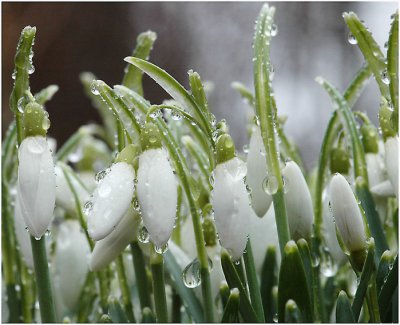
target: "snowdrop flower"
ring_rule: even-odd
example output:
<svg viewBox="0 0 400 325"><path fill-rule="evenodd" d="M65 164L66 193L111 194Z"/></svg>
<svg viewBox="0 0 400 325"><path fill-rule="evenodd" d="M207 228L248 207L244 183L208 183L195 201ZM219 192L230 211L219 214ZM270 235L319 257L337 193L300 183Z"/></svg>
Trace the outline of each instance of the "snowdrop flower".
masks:
<svg viewBox="0 0 400 325"><path fill-rule="evenodd" d="M55 201L55 176L53 159L45 137L49 124L47 114L44 110L41 105L33 102L28 104L25 109L24 118L25 134L26 138L22 142L19 148L18 153L19 164L18 169L17 193L22 215L31 235L37 238L41 238L48 228L52 220Z"/></svg>
<svg viewBox="0 0 400 325"><path fill-rule="evenodd" d="M249 232L249 217L252 212L249 202L249 198L243 178L246 174L246 165L242 160L235 156L235 148L232 138L227 134L223 134L218 138L216 146L217 150L216 158L217 165L214 171L214 188L212 194L212 199L214 210L214 217L221 245L229 252L233 260L239 260L245 249Z"/></svg>
<svg viewBox="0 0 400 325"><path fill-rule="evenodd" d="M398 164L399 144L399 140L398 136L393 136L395 137L390 137L386 139L385 144L385 161L388 174L389 178L394 190L396 196L398 199L399 191L399 168Z"/></svg>
<svg viewBox="0 0 400 325"><path fill-rule="evenodd" d="M305 179L298 165L294 162L290 160L282 170L282 174L285 180L285 190L284 192L286 209L291 237L296 241L301 238L308 239L311 237L313 218L313 206L310 192Z"/></svg>
<svg viewBox="0 0 400 325"><path fill-rule="evenodd" d="M62 299L64 303L70 310L74 310L79 298L80 293L85 281L88 270L87 259L90 253L90 247L86 237L77 220L67 220L60 225L57 240L55 260L56 275L59 279L59 287Z"/></svg>
<svg viewBox="0 0 400 325"><path fill-rule="evenodd" d="M267 176L265 149L261 135L260 129L257 125L254 129L251 136L247 158L247 169L246 182L251 189L251 197L252 207L257 216L261 218L265 215L271 205L272 200L272 196L267 194L263 188L262 182Z"/></svg>
<svg viewBox="0 0 400 325"><path fill-rule="evenodd" d="M142 214L143 222L149 234L151 240L156 247L162 247L166 245L172 233L175 221L177 202L177 182L166 151L162 148L161 139L157 127L152 123L147 123L141 133L140 139L142 148L142 152L139 157L137 194Z"/></svg>
<svg viewBox="0 0 400 325"><path fill-rule="evenodd" d="M14 212L14 227L17 240L19 246L19 250L22 254L22 257L26 265L31 269L34 267L30 237L29 233L25 230L26 226L22 213L21 208L19 201L18 195L16 195L15 207Z"/></svg>
<svg viewBox="0 0 400 325"><path fill-rule="evenodd" d="M98 185L93 194L93 200L86 203L85 206L87 211L88 223L88 232L92 239L96 241L103 239L110 234L120 221L128 209L134 196L134 187L135 171L133 165L133 161L136 154L136 147L132 144L124 148L116 159L116 161L105 174L103 178L100 177Z"/></svg>
<svg viewBox="0 0 400 325"><path fill-rule="evenodd" d="M105 238L97 242L90 257L89 264L90 271L98 271L105 267L119 255L127 246L131 241L135 240L140 220L139 213L131 206L113 231Z"/></svg>
<svg viewBox="0 0 400 325"><path fill-rule="evenodd" d="M330 188L330 198L331 206L336 225L339 231L341 240L346 250L348 250L358 269L362 269L363 263L365 258L366 240L366 232L363 217L356 199L346 179L341 174L337 174L332 177Z"/></svg>
<svg viewBox="0 0 400 325"><path fill-rule="evenodd" d="M69 212L76 211L76 205L74 196L72 192L62 169L58 162L55 167L56 179L56 205L64 209ZM73 177L70 177L71 182L74 189L81 202L86 202L89 198L89 194L87 190L83 187L82 183ZM69 166L65 165L66 168L70 168Z"/></svg>

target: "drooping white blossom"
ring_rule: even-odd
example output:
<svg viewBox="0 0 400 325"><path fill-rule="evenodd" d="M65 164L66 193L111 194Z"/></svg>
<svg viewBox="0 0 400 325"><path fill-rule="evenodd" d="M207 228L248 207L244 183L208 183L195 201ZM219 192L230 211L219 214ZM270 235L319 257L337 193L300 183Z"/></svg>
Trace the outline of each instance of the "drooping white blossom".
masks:
<svg viewBox="0 0 400 325"><path fill-rule="evenodd" d="M116 227L108 236L96 243L94 248L90 257L89 266L91 271L97 271L108 265L112 261L127 247L127 245L136 238L140 219L137 211L130 207Z"/></svg>
<svg viewBox="0 0 400 325"><path fill-rule="evenodd" d="M19 163L18 170L17 193L22 215L31 235L40 239L49 227L52 220L55 203L55 198L56 180L53 159L45 137L41 136L32 136L23 140L19 148L18 155Z"/></svg>
<svg viewBox="0 0 400 325"><path fill-rule="evenodd" d="M259 127L253 127L253 131L251 136L247 158L247 169L246 182L251 189L251 199L252 207L257 216L261 218L265 215L271 205L272 200L272 196L267 194L263 188L263 180L267 177L266 156L264 144Z"/></svg>
<svg viewBox="0 0 400 325"><path fill-rule="evenodd" d="M366 237L364 221L359 206L350 186L345 178L341 174L337 174L332 177L330 188L330 198L331 206L336 225L339 231L343 243L349 252L355 252L364 249L366 245Z"/></svg>
<svg viewBox="0 0 400 325"><path fill-rule="evenodd" d="M139 161L137 191L138 198L142 214L143 222L150 236L150 240L158 247L163 247L168 241L172 233L175 221L177 204L177 181L169 161L167 153L163 148L147 149L139 155Z"/></svg>
<svg viewBox="0 0 400 325"><path fill-rule="evenodd" d="M113 231L130 206L134 192L134 186L135 172L131 164L123 162L117 162L111 166L109 171L99 183L93 194L92 204L91 208L89 202L88 221L88 231L91 238L96 241L103 239Z"/></svg>
<svg viewBox="0 0 400 325"><path fill-rule="evenodd" d="M313 219L314 219L312 200L310 192L305 179L298 165L294 162L290 160L282 170L282 174L284 178L285 185L284 197L285 195L285 203L291 237L296 240L303 238L307 239L311 237Z"/></svg>
<svg viewBox="0 0 400 325"><path fill-rule="evenodd" d="M399 140L398 135L394 137L387 137L385 144L385 161L388 174L389 178L394 190L396 196L398 199L399 189L399 167L398 162L399 156Z"/></svg>
<svg viewBox="0 0 400 325"><path fill-rule="evenodd" d="M228 250L233 260L238 260L242 255L245 249L249 232L249 217L252 212L249 202L249 198L243 178L246 174L246 164L240 159L236 157L217 165L214 172L214 188L212 194L212 199L214 211L214 216L220 242L223 247Z"/></svg>
<svg viewBox="0 0 400 325"><path fill-rule="evenodd" d="M55 261L56 275L59 279L59 288L62 299L64 303L70 310L74 310L78 301L80 293L85 281L88 270L87 259L90 253L90 247L86 237L77 220L67 220L60 224L57 239Z"/></svg>

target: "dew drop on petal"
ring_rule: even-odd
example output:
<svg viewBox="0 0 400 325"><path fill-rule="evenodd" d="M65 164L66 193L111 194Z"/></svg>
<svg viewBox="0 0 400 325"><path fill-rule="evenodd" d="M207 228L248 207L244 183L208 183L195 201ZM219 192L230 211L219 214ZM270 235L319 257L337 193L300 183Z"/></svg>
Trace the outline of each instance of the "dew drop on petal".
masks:
<svg viewBox="0 0 400 325"><path fill-rule="evenodd" d="M168 243L165 244L165 245L158 247L160 246L154 246L154 249L157 254L164 254L168 249Z"/></svg>
<svg viewBox="0 0 400 325"><path fill-rule="evenodd" d="M103 170L99 172L95 175L95 179L97 183L98 181L98 184L101 180L105 179L104 178L108 173L108 171L107 170Z"/></svg>
<svg viewBox="0 0 400 325"><path fill-rule="evenodd" d="M44 117L42 121L42 128L47 131L50 127L50 121L48 117Z"/></svg>
<svg viewBox="0 0 400 325"><path fill-rule="evenodd" d="M390 83L389 74L388 76L388 71L385 69L381 74L381 78L383 83L387 85Z"/></svg>
<svg viewBox="0 0 400 325"><path fill-rule="evenodd" d="M282 176L283 187L283 191L285 194L288 193L289 189L288 181L286 177L284 176Z"/></svg>
<svg viewBox="0 0 400 325"><path fill-rule="evenodd" d="M150 237L147 229L144 225L142 221L141 223L138 230L138 235L137 237L139 242L144 243L149 243L150 239Z"/></svg>
<svg viewBox="0 0 400 325"><path fill-rule="evenodd" d="M83 211L85 215L89 215L93 208L93 203L92 201L88 201L84 204Z"/></svg>

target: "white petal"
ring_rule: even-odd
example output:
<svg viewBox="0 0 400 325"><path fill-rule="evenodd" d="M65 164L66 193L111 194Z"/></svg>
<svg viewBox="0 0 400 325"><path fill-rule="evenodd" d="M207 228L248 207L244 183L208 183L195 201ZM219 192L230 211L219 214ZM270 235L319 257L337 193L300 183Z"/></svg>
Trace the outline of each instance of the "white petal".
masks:
<svg viewBox="0 0 400 325"><path fill-rule="evenodd" d="M65 177L63 170L56 164L55 168L56 178L56 205L61 207L69 212L76 211L76 205L73 193L72 192ZM73 186L81 203L85 203L89 198L89 194L83 186L75 178L71 177L70 178Z"/></svg>
<svg viewBox="0 0 400 325"><path fill-rule="evenodd" d="M391 180L387 180L377 184L371 188L371 193L377 195L377 196L386 197L394 196L395 195L393 187L391 182L389 181Z"/></svg>
<svg viewBox="0 0 400 325"><path fill-rule="evenodd" d="M323 228L325 241L331 255L335 262L339 265L343 265L347 260L347 258L340 246L337 239L335 222L334 222L332 214L329 209L329 199L326 192L324 192L323 197Z"/></svg>
<svg viewBox="0 0 400 325"><path fill-rule="evenodd" d="M399 152L399 139L396 135L396 137L391 137L386 139L385 146L385 161L389 178L392 184L395 194L398 199L399 187L399 179L398 162L399 156L398 158Z"/></svg>
<svg viewBox="0 0 400 325"><path fill-rule="evenodd" d="M168 160L166 151L162 149L152 149L144 151L140 156L139 159L137 192L139 202L142 213L143 222L149 233L151 241L158 247L164 246L168 241L171 235L175 221L177 204L177 182L171 166Z"/></svg>
<svg viewBox="0 0 400 325"><path fill-rule="evenodd" d="M135 173L132 166L124 162L120 162L112 165L109 172L99 183L93 195L93 206L88 215L88 230L89 234L93 240L97 241L102 239L112 232L128 209L134 194L134 183Z"/></svg>
<svg viewBox="0 0 400 325"><path fill-rule="evenodd" d="M249 205L249 197L243 179L236 177L232 177L232 166L240 166L241 160L236 157L226 162L216 166L215 173L214 190L213 188L212 197L214 212L214 216L220 242L223 247L228 250L231 255L233 260L239 259L242 255L247 242L249 218L252 211Z"/></svg>
<svg viewBox="0 0 400 325"><path fill-rule="evenodd" d="M272 196L266 193L263 188L263 182L267 175L265 149L259 127L255 127L250 140L249 151L247 157L247 169L246 182L252 190L251 195L252 208L259 217L263 217L266 213L271 205L272 200Z"/></svg>
<svg viewBox="0 0 400 325"><path fill-rule="evenodd" d="M129 208L125 215L113 231L105 238L97 242L96 243L90 258L90 262L89 266L92 271L97 271L108 265L112 261L126 248L128 244L136 238L138 227L140 220L139 216L133 208Z"/></svg>
<svg viewBox="0 0 400 325"><path fill-rule="evenodd" d="M312 229L313 218L313 206L310 192L305 179L298 165L294 162L290 160L282 170L282 174L285 180L285 203L291 236L293 239L297 240L301 238L310 238Z"/></svg>
<svg viewBox="0 0 400 325"><path fill-rule="evenodd" d="M25 262L27 266L32 270L34 266L33 264L33 260L30 235L26 230L26 225L22 214L20 205L18 195L16 197L14 215L14 224L15 232L20 251Z"/></svg>
<svg viewBox="0 0 400 325"><path fill-rule="evenodd" d="M21 144L18 154L19 158L18 175L18 193L22 216L32 235L39 238L46 232L52 220L55 202L55 193L56 185L53 159L45 138L40 136L26 138Z"/></svg>
<svg viewBox="0 0 400 325"><path fill-rule="evenodd" d="M379 154L371 153L366 153L365 157L366 157L367 170L368 174L368 179L369 185L371 188L378 184L382 182L387 178L385 173L384 164Z"/></svg>
<svg viewBox="0 0 400 325"><path fill-rule="evenodd" d="M350 186L345 178L341 174L337 174L332 177L330 188L330 200L334 218L344 244L350 252L356 251L365 248L366 240L365 228L361 212Z"/></svg>
<svg viewBox="0 0 400 325"><path fill-rule="evenodd" d="M265 216L262 218L258 218L254 213L250 215L250 237L252 245L252 251L253 253L255 266L258 274L261 274L262 266L266 255L266 251L268 246L275 246L276 250L277 263L279 268L281 257L279 249L279 242L275 218L274 208L272 204Z"/></svg>
<svg viewBox="0 0 400 325"><path fill-rule="evenodd" d="M86 237L77 220L67 220L60 225L57 240L55 263L56 273L59 278L59 286L62 299L66 306L72 311L75 307L85 281L88 270L87 260L90 253L90 247Z"/></svg>

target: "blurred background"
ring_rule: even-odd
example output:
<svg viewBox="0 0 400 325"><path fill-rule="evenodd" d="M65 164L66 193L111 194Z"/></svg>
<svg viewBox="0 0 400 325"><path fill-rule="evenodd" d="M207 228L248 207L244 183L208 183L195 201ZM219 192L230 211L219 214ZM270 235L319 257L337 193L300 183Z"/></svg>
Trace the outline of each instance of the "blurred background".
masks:
<svg viewBox="0 0 400 325"><path fill-rule="evenodd" d="M231 81L239 81L253 89L252 58L252 42L255 20L262 6L262 2L211 2L76 3L6 3L2 2L2 135L13 118L8 103L12 85L13 60L19 35L25 25L37 26L37 32L33 60L36 71L30 78L32 92L36 92L50 84L57 84L61 89L47 105L51 121L50 135L56 138L59 146L81 125L90 121L100 121L98 114L85 96L78 77L81 71L90 71L110 85L121 83L125 63L122 59L131 54L138 34L149 29L155 31L158 37L149 60L166 70L187 88L187 70L192 69L200 74L203 80L213 81L215 90L209 95L209 104L217 119L226 118L238 149L248 142L245 124L246 120L246 106L231 85ZM327 3L323 2L291 3L278 2L273 4L276 8L275 21L278 27L278 34L272 41L271 58L275 71L273 83L279 114L286 114L288 118L285 127L287 134L295 140L308 167L313 167L317 162L322 139L331 111L330 101L324 91L314 80L315 76L322 75L343 91L364 61L358 47L347 42L348 31L342 18L343 11L354 11L364 20L385 53L384 44L387 39L390 26L390 17L397 7L397 2L346 2ZM372 79L355 108L366 111L376 125L380 94ZM144 81L145 97L156 105L169 96L154 82L145 76Z"/></svg>

